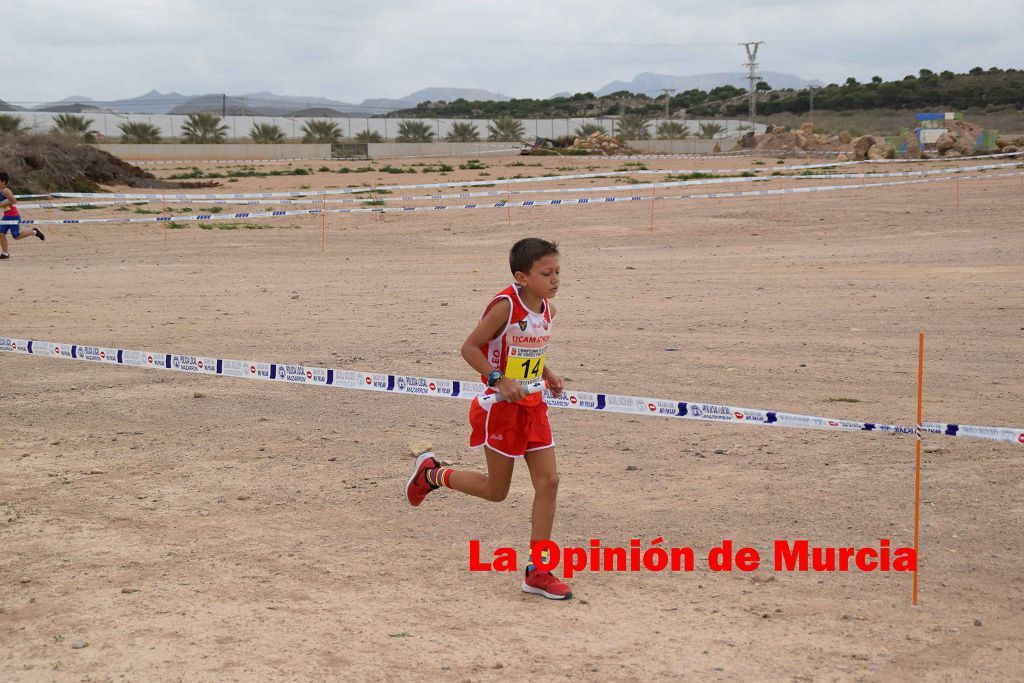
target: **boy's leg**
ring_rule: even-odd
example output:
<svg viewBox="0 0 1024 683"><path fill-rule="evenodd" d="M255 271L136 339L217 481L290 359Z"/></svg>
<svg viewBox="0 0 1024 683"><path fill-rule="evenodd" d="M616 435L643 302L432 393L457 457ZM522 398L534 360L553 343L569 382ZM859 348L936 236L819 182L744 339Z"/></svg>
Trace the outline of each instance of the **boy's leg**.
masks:
<svg viewBox="0 0 1024 683"><path fill-rule="evenodd" d="M571 587L549 571L541 571L535 568L532 557L533 547L538 542L550 539L553 525L559 480L553 446L533 451L528 451L525 456L535 491L532 520L531 543L531 560L526 569L524 580L521 587L524 592L541 595L549 599L562 600L573 597Z"/></svg>
<svg viewBox="0 0 1024 683"><path fill-rule="evenodd" d="M418 457L413 473L406 485L406 497L413 506L419 506L428 494L432 491L442 487L450 488L491 501L499 502L505 499L509 490L514 463L513 459L502 455L485 446L488 470L486 475L477 472L465 471L456 471L451 468L441 466L429 450Z"/></svg>
<svg viewBox="0 0 1024 683"><path fill-rule="evenodd" d="M6 236L5 231L0 233L0 252L6 253L8 249L8 242Z"/></svg>
<svg viewBox="0 0 1024 683"><path fill-rule="evenodd" d="M535 492L532 515L532 527L531 540L543 540L550 539L553 526L559 480L553 446L538 450L527 452L525 458L531 477Z"/></svg>
<svg viewBox="0 0 1024 683"><path fill-rule="evenodd" d="M514 459L503 455L484 445L488 470L486 475L477 472L467 471L452 471L447 477L447 487L461 492L495 502L500 502L505 499L509 490L514 466Z"/></svg>
<svg viewBox="0 0 1024 683"><path fill-rule="evenodd" d="M25 239L29 237L37 237L42 240L45 240L45 237L42 232L35 228L30 228L28 232L23 231L18 234L13 238L16 240L20 240Z"/></svg>

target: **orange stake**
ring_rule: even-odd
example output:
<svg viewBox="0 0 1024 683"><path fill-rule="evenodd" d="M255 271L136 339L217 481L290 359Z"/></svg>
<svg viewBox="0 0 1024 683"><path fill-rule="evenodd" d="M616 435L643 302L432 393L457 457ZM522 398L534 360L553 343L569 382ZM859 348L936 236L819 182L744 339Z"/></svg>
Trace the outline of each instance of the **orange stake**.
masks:
<svg viewBox="0 0 1024 683"><path fill-rule="evenodd" d="M956 203L956 207L960 209L960 184L959 180L954 181L955 187Z"/></svg>
<svg viewBox="0 0 1024 683"><path fill-rule="evenodd" d="M321 253L324 253L325 249L325 240L326 218L326 199L322 199L321 219Z"/></svg>
<svg viewBox="0 0 1024 683"><path fill-rule="evenodd" d="M915 494L914 527L914 544L915 566L913 577L913 605L918 605L918 573L920 565L919 544L920 512L920 498L922 431L923 360L924 340L924 332L919 332L919 339L918 380L917 404L916 443Z"/></svg>
<svg viewBox="0 0 1024 683"><path fill-rule="evenodd" d="M650 231L653 232L654 228L654 207L656 199L656 182L652 188L652 196L650 218Z"/></svg>

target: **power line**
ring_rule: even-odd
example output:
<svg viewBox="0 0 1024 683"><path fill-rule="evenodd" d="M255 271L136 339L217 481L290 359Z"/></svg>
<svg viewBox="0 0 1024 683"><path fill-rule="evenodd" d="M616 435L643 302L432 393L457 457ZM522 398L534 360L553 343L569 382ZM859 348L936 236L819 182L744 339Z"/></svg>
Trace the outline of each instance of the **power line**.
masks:
<svg viewBox="0 0 1024 683"><path fill-rule="evenodd" d="M756 73L758 65L756 61L756 57L759 46L765 44L763 41L754 42L740 43L745 48L748 58L746 65L748 69L749 93L749 115L753 124L756 118L756 84L760 79Z"/></svg>
<svg viewBox="0 0 1024 683"><path fill-rule="evenodd" d="M675 93L678 90L675 88L660 88L659 90L665 95L666 99L666 120L670 119L670 107L671 95Z"/></svg>

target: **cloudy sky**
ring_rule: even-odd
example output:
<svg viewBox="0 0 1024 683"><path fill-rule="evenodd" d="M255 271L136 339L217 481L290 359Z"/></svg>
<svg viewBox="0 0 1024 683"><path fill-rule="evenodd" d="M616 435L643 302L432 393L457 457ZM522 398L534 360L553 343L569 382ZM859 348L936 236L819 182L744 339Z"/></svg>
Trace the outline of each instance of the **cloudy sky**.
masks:
<svg viewBox="0 0 1024 683"><path fill-rule="evenodd" d="M0 68L0 100L31 106L77 94L105 100L137 96L151 89L188 94L271 92L288 95L324 96L355 103L369 97L400 97L429 86L482 88L513 96L546 97L560 91L592 91L614 79L629 80L642 71L679 75L743 70L744 54L739 41L765 40L758 57L762 68L830 82L878 75L889 80L923 69L964 71L975 66L1024 67L1024 4L1018 0L926 1L856 0L704 1L643 0L395 1L300 0L272 3L235 0L26 0L2 5L3 64Z"/></svg>

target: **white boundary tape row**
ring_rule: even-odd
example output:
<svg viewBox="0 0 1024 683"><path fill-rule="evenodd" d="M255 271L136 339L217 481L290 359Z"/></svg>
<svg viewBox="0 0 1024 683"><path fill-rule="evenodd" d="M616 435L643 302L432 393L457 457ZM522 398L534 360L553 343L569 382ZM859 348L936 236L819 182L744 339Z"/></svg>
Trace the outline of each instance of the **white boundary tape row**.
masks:
<svg viewBox="0 0 1024 683"><path fill-rule="evenodd" d="M374 195L361 198L339 199L255 199L221 200L201 199L197 200L169 199L162 203L187 203L225 205L290 205L313 204L354 204L370 202L399 202L464 198L559 193L620 191L753 182L767 182L778 178L805 179L840 179L902 177L912 177L963 173L1021 166L1018 162L913 171L901 171L870 173L826 174L775 176L758 176L694 179L678 181L601 186L561 188L547 188L520 190L498 190L444 194L404 196L388 196ZM132 205L150 203L154 200L125 200L82 202L18 204L21 209L42 209L115 205Z"/></svg>
<svg viewBox="0 0 1024 683"><path fill-rule="evenodd" d="M362 208L322 209L258 212L214 213L180 216L165 216L141 218L116 217L111 218L57 219L42 220L36 219L22 219L21 225L100 224L153 223L255 219L328 214L349 214L427 212L508 208L513 207L568 206L633 202L695 200L746 197L761 197L777 195L867 189L959 180L975 180L1008 177L1019 177L1020 173L998 173L985 175L948 176L876 183L834 185L682 195L642 195L540 200L527 200L516 202L503 201L477 204L391 207L377 206ZM9 223L0 219L0 225Z"/></svg>
<svg viewBox="0 0 1024 683"><path fill-rule="evenodd" d="M875 161L852 161L784 166L728 169L641 169L555 176L535 176L502 180L455 181L440 183L431 183L298 191L251 193L81 193L59 192L50 196L62 198L133 199L149 199L165 201L172 199L195 201L201 199L247 199L343 195L365 193L376 190L435 189L444 188L522 184L527 183L564 181L635 175L684 175L698 173L763 173L769 171L792 171L847 166L865 163L879 163ZM1006 154L971 157L963 157L959 160L984 158L989 159L1023 155L1024 151Z"/></svg>
<svg viewBox="0 0 1024 683"><path fill-rule="evenodd" d="M419 396L472 399L486 390L482 383L351 370L342 370L286 364L91 346L68 343L0 337L0 351L49 358L102 363L182 372L209 377L227 377L292 383L323 387L398 393ZM915 427L855 421L701 402L576 391L567 391L557 399L545 390L545 401L549 407L740 424L839 431L877 432L914 435ZM1024 428L1007 428L936 422L927 422L922 424L923 431L941 435L982 439L1024 445Z"/></svg>

